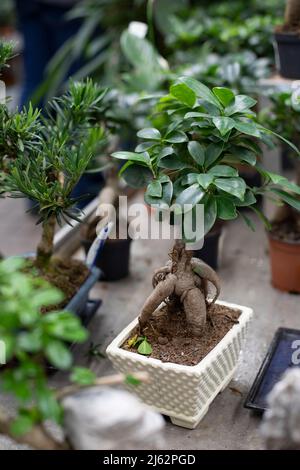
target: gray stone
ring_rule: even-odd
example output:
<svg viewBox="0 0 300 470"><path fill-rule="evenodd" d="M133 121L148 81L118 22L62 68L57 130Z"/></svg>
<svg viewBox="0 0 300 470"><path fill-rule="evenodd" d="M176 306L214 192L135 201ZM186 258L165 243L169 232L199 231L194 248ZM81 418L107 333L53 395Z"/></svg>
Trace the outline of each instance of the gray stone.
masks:
<svg viewBox="0 0 300 470"><path fill-rule="evenodd" d="M66 436L74 449L81 450L95 450L134 449L144 448L146 444L154 448L160 448L162 441L161 432L164 426L164 420L160 415L144 405L134 396L126 391L109 388L94 388L84 389L74 395L66 397L62 403L64 410L64 428Z"/></svg>
<svg viewBox="0 0 300 470"><path fill-rule="evenodd" d="M300 369L296 368L292 368L285 373L283 377L274 387L268 397L268 404L269 408L265 413L262 428L262 433L266 441L267 448L273 450L300 450Z"/></svg>

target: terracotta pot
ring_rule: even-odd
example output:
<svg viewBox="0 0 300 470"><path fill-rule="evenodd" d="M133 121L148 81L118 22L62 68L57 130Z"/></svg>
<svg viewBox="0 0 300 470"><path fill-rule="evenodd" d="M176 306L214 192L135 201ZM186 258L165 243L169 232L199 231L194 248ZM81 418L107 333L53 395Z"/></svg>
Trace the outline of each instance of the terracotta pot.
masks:
<svg viewBox="0 0 300 470"><path fill-rule="evenodd" d="M272 283L275 288L292 293L300 293L300 243L284 242L273 237L269 234L270 257L271 263Z"/></svg>

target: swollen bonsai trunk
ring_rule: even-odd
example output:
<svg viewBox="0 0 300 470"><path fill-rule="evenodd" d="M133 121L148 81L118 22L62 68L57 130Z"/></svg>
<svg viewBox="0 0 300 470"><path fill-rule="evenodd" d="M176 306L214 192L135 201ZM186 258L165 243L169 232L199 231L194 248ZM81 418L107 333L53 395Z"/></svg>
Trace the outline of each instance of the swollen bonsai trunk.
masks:
<svg viewBox="0 0 300 470"><path fill-rule="evenodd" d="M192 252L186 250L183 241L176 241L170 256L170 261L163 267L155 271L152 282L154 289L143 306L139 320L141 330L143 330L151 316L161 303L166 301L169 305L171 310L176 301L180 303L185 314L187 322L191 328L194 335L200 336L207 319L207 312L209 308L216 300L220 292L220 282L217 275L214 270L197 258L192 258ZM210 305L208 303L207 297L208 291L208 282L210 282L216 287L216 294Z"/></svg>

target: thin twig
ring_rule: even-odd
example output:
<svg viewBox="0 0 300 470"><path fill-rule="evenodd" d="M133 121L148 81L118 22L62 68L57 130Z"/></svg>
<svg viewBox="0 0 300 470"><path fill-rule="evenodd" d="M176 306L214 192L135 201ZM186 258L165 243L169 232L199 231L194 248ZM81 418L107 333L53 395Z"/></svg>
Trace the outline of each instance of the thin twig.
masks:
<svg viewBox="0 0 300 470"><path fill-rule="evenodd" d="M93 384L85 385L73 384L62 388L56 392L56 399L61 400L67 396L75 393L85 388L97 387L101 386L116 385L124 383L126 380L127 374L115 374L117 375L112 375L104 377L98 378L95 380ZM146 382L150 379L148 373L142 372L139 372L132 374L134 378L142 382Z"/></svg>

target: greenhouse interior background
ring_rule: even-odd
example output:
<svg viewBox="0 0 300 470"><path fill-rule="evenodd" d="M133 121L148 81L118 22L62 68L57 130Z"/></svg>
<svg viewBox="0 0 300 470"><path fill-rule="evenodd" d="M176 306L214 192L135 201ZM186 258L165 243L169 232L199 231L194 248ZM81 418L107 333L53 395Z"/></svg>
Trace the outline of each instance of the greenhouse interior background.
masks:
<svg viewBox="0 0 300 470"><path fill-rule="evenodd" d="M111 464L130 462L113 460L116 451L147 452L149 456L161 455L158 464L167 464L172 451L186 455L201 450L300 450L300 0L3 0L0 5L0 450L84 450L110 451Z"/></svg>

